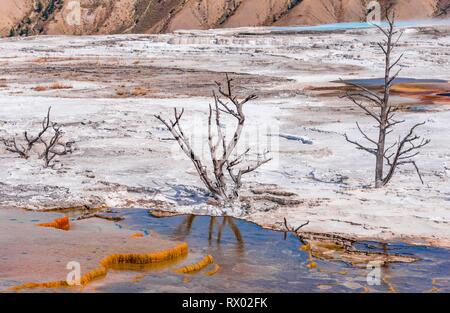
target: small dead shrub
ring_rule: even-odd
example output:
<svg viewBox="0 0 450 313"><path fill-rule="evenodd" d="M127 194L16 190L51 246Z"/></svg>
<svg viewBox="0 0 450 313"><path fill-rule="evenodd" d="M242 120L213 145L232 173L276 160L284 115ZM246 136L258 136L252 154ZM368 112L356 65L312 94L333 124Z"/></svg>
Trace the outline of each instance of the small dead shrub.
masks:
<svg viewBox="0 0 450 313"><path fill-rule="evenodd" d="M35 136L30 135L28 131L23 132L23 139L19 140L17 136L9 139L1 139L7 151L18 154L20 158L29 159L35 147L39 158L43 160L45 168L54 168L55 164L55 157L66 155L72 153L72 149L73 141L68 141L63 139L63 132L60 126L55 122L51 122L50 118L51 106L48 110L47 115L43 120L41 124L41 129L37 135Z"/></svg>

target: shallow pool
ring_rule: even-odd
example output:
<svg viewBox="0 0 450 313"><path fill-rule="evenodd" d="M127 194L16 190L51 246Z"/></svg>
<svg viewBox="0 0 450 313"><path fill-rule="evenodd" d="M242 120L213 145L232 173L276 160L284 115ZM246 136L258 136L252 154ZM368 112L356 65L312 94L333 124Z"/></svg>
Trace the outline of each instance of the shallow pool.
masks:
<svg viewBox="0 0 450 313"><path fill-rule="evenodd" d="M421 79L402 77L397 77L393 82L393 84L433 84L433 83L437 84L441 83L442 84L448 83L448 81L447 80L435 79ZM372 78L370 79L353 79L345 80L342 82L353 84L360 85L368 87L374 87L383 86L384 84L384 78ZM335 81L338 82L340 81Z"/></svg>
<svg viewBox="0 0 450 313"><path fill-rule="evenodd" d="M116 223L117 227L123 227L143 232L147 235L151 236L157 233L168 239L187 241L190 247L190 254L187 259L166 268L151 269L138 267L132 271L112 270L106 278L92 284L87 290L101 292L377 292L381 291L416 292L434 291L439 292L450 292L450 251L446 249L406 245L401 243L383 244L372 242L360 242L355 245L359 250L408 255L420 258L420 260L411 264L393 263L381 268L380 284L371 286L366 280L371 271L364 266L355 267L345 262L314 259L318 268L309 268L308 252L299 249L302 245L297 236L264 229L252 223L227 217L189 216L179 216L163 218L156 218L144 210L122 210L117 213L125 219ZM191 275L180 275L171 271L175 267L197 261L203 256L210 253L221 267L220 272L210 277L201 272ZM376 283L378 279L370 280Z"/></svg>

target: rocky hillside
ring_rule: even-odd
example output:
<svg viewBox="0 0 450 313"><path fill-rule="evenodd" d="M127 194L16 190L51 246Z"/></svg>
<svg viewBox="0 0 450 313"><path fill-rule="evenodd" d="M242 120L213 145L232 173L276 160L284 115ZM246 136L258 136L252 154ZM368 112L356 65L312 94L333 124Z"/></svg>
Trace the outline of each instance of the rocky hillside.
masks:
<svg viewBox="0 0 450 313"><path fill-rule="evenodd" d="M364 21L366 16L366 8L370 0L1 0L0 15L0 34L4 35L65 34L147 33L168 32L179 29L201 29L229 27L272 25L307 25L351 21ZM450 5L450 0L379 0L383 6L390 2L394 3L400 19L428 18L436 16L448 17L447 9ZM69 20L73 21L79 11L80 23L66 22Z"/></svg>

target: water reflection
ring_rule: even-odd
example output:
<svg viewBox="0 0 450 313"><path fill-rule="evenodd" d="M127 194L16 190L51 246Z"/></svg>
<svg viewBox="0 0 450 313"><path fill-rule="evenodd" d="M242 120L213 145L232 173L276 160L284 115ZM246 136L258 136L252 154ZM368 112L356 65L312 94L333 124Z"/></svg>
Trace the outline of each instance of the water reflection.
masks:
<svg viewBox="0 0 450 313"><path fill-rule="evenodd" d="M435 79L419 79L403 77L397 77L393 82L394 85L399 84L418 84L416 85L425 84L447 84L448 82L447 80ZM383 86L384 82L384 78L372 78L368 79L355 79L343 80L344 83L361 85L367 87L379 87ZM338 83L341 81L332 81Z"/></svg>
<svg viewBox="0 0 450 313"><path fill-rule="evenodd" d="M290 233L286 234L265 229L251 223L229 217L217 217L189 215L157 218L143 210L121 210L119 214L125 218L116 224L122 227L151 234L156 233L168 240L182 240L188 242L191 253L195 258L210 254L221 267L220 273L210 277L200 274L191 276L189 282L183 282L182 277L167 270L146 272L138 281L130 279L126 283L126 272L120 272L122 276L117 278L118 283L112 283L113 277L97 291L133 291L228 292L244 291L251 292L318 292L322 291L343 292L374 292L378 291L389 292L422 292L430 290L450 291L449 271L450 267L450 251L445 249L412 246L404 244L384 244L373 242L358 242L353 245L358 251L349 254L342 253L339 246L308 240L308 245L302 245L299 238ZM381 285L369 286L366 280L368 273L367 262L375 259L383 261ZM391 262L396 254L402 254L402 258L413 257L420 260L412 263ZM129 273L131 278L136 275Z"/></svg>
<svg viewBox="0 0 450 313"><path fill-rule="evenodd" d="M245 256L245 246L243 236L239 228L235 222L233 218L227 216L223 217L217 217L213 216L211 217L206 217L209 218L209 221L206 235L206 228L205 230L205 239L207 235L208 240L208 246L210 247L214 245L219 249L221 249L222 237L225 230L227 227L231 231L234 237L235 241L235 251L237 252L237 256L241 259ZM181 240L185 240L191 233L193 226L195 220L197 216L193 215L187 215L184 219L174 231L172 234Z"/></svg>
<svg viewBox="0 0 450 313"><path fill-rule="evenodd" d="M450 103L450 81L438 79L419 79L404 77L398 77L393 83L391 90L394 104L402 106L406 110L416 110L417 106L423 106L420 110L431 109L429 105L445 105ZM362 79L353 79L338 81L331 81L334 83L342 84L344 85L323 86L306 88L318 96L329 97L335 97L343 95L346 92L358 90L355 85L360 85L377 92L383 92L384 79L378 78Z"/></svg>
<svg viewBox="0 0 450 313"><path fill-rule="evenodd" d="M446 80L434 79L418 79L403 77L398 77L393 82L391 90L394 96L405 97L417 99L423 104L436 103L449 103L448 92L450 89L450 82ZM384 83L384 79L374 78L376 79L362 79L346 80L342 81L346 86L347 89L353 90L355 85L361 85L373 90L380 91L381 93Z"/></svg>

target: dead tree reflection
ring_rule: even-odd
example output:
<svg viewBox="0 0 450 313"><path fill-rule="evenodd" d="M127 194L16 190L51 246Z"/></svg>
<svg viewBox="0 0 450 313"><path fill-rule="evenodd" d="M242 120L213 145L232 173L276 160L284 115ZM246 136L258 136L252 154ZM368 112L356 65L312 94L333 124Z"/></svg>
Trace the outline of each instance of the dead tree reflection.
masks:
<svg viewBox="0 0 450 313"><path fill-rule="evenodd" d="M196 217L195 215L188 215L180 225L175 229L174 234L175 236L181 240L184 240L191 232L193 223Z"/></svg>
<svg viewBox="0 0 450 313"><path fill-rule="evenodd" d="M245 252L245 244L244 239L241 232L239 228L232 217L224 216L226 217L210 217L208 228L208 245L211 246L215 243L220 248L223 242L223 235L227 227L231 230L236 241L236 252L240 257L244 256ZM185 240L186 237L191 234L194 221L197 217L194 215L188 215L183 221L176 229L174 234L181 240ZM217 233L214 232L217 228Z"/></svg>

